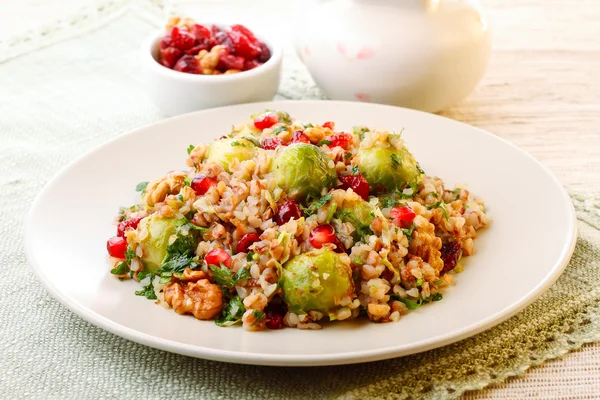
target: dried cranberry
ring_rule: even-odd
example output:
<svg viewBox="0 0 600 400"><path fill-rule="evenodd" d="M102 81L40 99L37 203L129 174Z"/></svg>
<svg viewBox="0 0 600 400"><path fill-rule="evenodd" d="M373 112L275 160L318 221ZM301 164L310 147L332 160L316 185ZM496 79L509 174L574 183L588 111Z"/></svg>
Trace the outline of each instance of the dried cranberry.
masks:
<svg viewBox="0 0 600 400"><path fill-rule="evenodd" d="M298 203L293 200L287 200L282 203L278 205L277 211L275 217L277 225L282 225L286 223L292 219L292 218L297 220L302 217L303 214L299 207Z"/></svg>
<svg viewBox="0 0 600 400"><path fill-rule="evenodd" d="M138 218L133 218L123 221L118 224L117 231L117 236L121 237L125 237L125 232L127 228L129 228L136 229L139 223L143 218L144 217L136 217Z"/></svg>
<svg viewBox="0 0 600 400"><path fill-rule="evenodd" d="M202 174L193 177L190 187L195 191L196 195L203 195L213 186L217 185L217 181L213 178L210 178Z"/></svg>
<svg viewBox="0 0 600 400"><path fill-rule="evenodd" d="M260 237L258 233L255 233L251 232L253 233L248 233L242 236L238 242L236 246L236 252L240 253L243 252L247 252L249 247L254 243L260 240Z"/></svg>
<svg viewBox="0 0 600 400"><path fill-rule="evenodd" d="M200 51L204 50L208 50L208 48L207 44L201 44L193 47L192 48L185 51L185 54L192 55L197 55Z"/></svg>
<svg viewBox="0 0 600 400"><path fill-rule="evenodd" d="M182 51L176 48L172 47L168 47L164 49L161 49L160 54L161 52L161 57L160 63L164 66L169 68L173 68L173 67L182 55L183 53Z"/></svg>
<svg viewBox="0 0 600 400"><path fill-rule="evenodd" d="M277 329L282 329L283 327L283 315L275 312L273 311L267 310L265 314L266 320L266 326L270 329L276 330Z"/></svg>
<svg viewBox="0 0 600 400"><path fill-rule="evenodd" d="M335 134L327 137L326 140L327 140L332 143L328 146L332 148L337 146L341 147L346 150L349 148L352 142L352 135L345 133L341 133L339 134Z"/></svg>
<svg viewBox="0 0 600 400"><path fill-rule="evenodd" d="M211 30L213 36L216 36L218 33L222 32L216 25L212 25Z"/></svg>
<svg viewBox="0 0 600 400"><path fill-rule="evenodd" d="M191 55L185 55L179 59L173 68L176 71L195 74L201 74L201 69L200 64L198 59Z"/></svg>
<svg viewBox="0 0 600 400"><path fill-rule="evenodd" d="M221 264L229 268L231 265L232 259L230 255L224 250L220 248L216 248L208 252L205 256L204 260L208 266L213 265L220 267Z"/></svg>
<svg viewBox="0 0 600 400"><path fill-rule="evenodd" d="M229 27L230 30L238 32L246 36L252 43L256 45L258 41L257 40L252 31L240 24L236 24Z"/></svg>
<svg viewBox="0 0 600 400"><path fill-rule="evenodd" d="M339 176L339 178L342 183L342 189L346 190L350 188L364 200L368 200L369 192L369 185L365 178L362 175L358 174L357 175L353 175Z"/></svg>
<svg viewBox="0 0 600 400"><path fill-rule="evenodd" d="M127 249L128 244L126 240L122 237L117 236L115 237L111 237L107 242L107 250L110 256L116 258L125 259L125 253Z"/></svg>
<svg viewBox="0 0 600 400"><path fill-rule="evenodd" d="M271 127L279 121L278 115L276 114L264 114L260 116L256 118L255 118L253 122L256 129L263 130Z"/></svg>
<svg viewBox="0 0 600 400"><path fill-rule="evenodd" d="M441 258L444 264L442 269L441 274L448 272L455 268L458 261L461 249L460 243L456 242L449 242L442 245L441 252Z"/></svg>
<svg viewBox="0 0 600 400"><path fill-rule="evenodd" d="M230 69L242 70L244 66L245 59L242 57L229 54L227 51L221 51L219 57L219 62L216 68L224 72Z"/></svg>
<svg viewBox="0 0 600 400"><path fill-rule="evenodd" d="M264 139L263 139L261 143L261 147L264 149L269 150L273 150L277 148L279 146L285 146L285 145L281 139L277 137L268 137Z"/></svg>
<svg viewBox="0 0 600 400"><path fill-rule="evenodd" d="M262 63L266 62L271 58L271 54L270 50L267 45L261 42L259 42L259 44L261 51L257 59Z"/></svg>
<svg viewBox="0 0 600 400"><path fill-rule="evenodd" d="M331 129L329 130L334 130L335 126L335 123L331 121L326 121L322 126L322 127L327 128Z"/></svg>
<svg viewBox="0 0 600 400"><path fill-rule="evenodd" d="M243 70L250 70L255 68L263 64L257 60L245 60L243 68Z"/></svg>
<svg viewBox="0 0 600 400"><path fill-rule="evenodd" d="M310 143L310 140L307 135L304 134L303 131L297 130L298 131L294 131L291 141L291 143Z"/></svg>
<svg viewBox="0 0 600 400"><path fill-rule="evenodd" d="M179 27L175 26L167 33L163 39L164 43L163 45L166 47L174 47L178 49L183 51L192 48L195 44L195 39L194 35L186 30L180 29Z"/></svg>
<svg viewBox="0 0 600 400"><path fill-rule="evenodd" d="M194 24L191 28L191 32L195 38L199 43L203 43L206 39L210 38L212 35L211 31L202 25L198 24Z"/></svg>
<svg viewBox="0 0 600 400"><path fill-rule="evenodd" d="M229 37L225 32L218 32L218 33L214 35L215 46L216 45L221 45L225 46L228 50L233 51L234 49L234 45L230 38Z"/></svg>
<svg viewBox="0 0 600 400"><path fill-rule="evenodd" d="M411 207L407 206L397 206L390 209L390 217L395 224L403 228L409 228L416 216L414 211Z"/></svg>
<svg viewBox="0 0 600 400"><path fill-rule="evenodd" d="M257 57L261 52L261 48L253 43L248 37L243 34L239 32L230 30L226 33L233 44L233 49L236 55L242 56L246 59L253 59Z"/></svg>

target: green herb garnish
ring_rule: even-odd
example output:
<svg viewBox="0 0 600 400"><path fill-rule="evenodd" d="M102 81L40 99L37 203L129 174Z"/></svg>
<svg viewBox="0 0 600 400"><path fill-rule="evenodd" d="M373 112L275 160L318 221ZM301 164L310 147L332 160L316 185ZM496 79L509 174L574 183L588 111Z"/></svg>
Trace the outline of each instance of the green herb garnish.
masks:
<svg viewBox="0 0 600 400"><path fill-rule="evenodd" d="M244 137L242 138L250 142L256 146L257 147L261 147L260 142L257 140L253 138L249 137Z"/></svg>
<svg viewBox="0 0 600 400"><path fill-rule="evenodd" d="M124 262L120 262L115 268L111 269L110 273L116 275L122 275L127 273L128 271L129 273L129 268L127 262L123 261Z"/></svg>
<svg viewBox="0 0 600 400"><path fill-rule="evenodd" d="M307 207L300 205L300 207L305 214L309 216L315 213L328 202L332 199L332 195L331 194L327 194L323 196L318 200L312 203Z"/></svg>
<svg viewBox="0 0 600 400"><path fill-rule="evenodd" d="M251 314L252 316L255 320L251 325L252 326L256 325L258 323L264 318L265 314L265 313L259 310L255 309L254 309Z"/></svg>
<svg viewBox="0 0 600 400"><path fill-rule="evenodd" d="M395 198L391 197L385 197L380 200L382 208L389 208L393 207L397 204L397 200Z"/></svg>
<svg viewBox="0 0 600 400"><path fill-rule="evenodd" d="M145 181L141 181L143 182L138 183L135 188L136 192L141 192L143 195L149 182Z"/></svg>
<svg viewBox="0 0 600 400"><path fill-rule="evenodd" d="M251 276L249 271L247 267L240 268L236 274L233 276L231 270L222 264L221 266L211 265L209 266L213 274L215 282L221 286L232 288L236 285L238 281L249 279Z"/></svg>
<svg viewBox="0 0 600 400"><path fill-rule="evenodd" d="M242 317L246 310L241 297L237 295L231 299L228 304L223 311L222 317L216 320L215 322L217 326L230 326L240 322Z"/></svg>
<svg viewBox="0 0 600 400"><path fill-rule="evenodd" d="M187 149L187 153L189 156L195 147L194 145L190 144Z"/></svg>
<svg viewBox="0 0 600 400"><path fill-rule="evenodd" d="M154 276L150 274L150 281L148 285L144 286L142 290L136 291L135 294L139 296L143 296L150 300L156 300L157 298L154 288L153 281Z"/></svg>
<svg viewBox="0 0 600 400"><path fill-rule="evenodd" d="M434 204L427 206L428 211L429 210L437 208L441 209L444 216L446 220L447 220L449 216L448 212L446 208L446 204L442 199Z"/></svg>
<svg viewBox="0 0 600 400"><path fill-rule="evenodd" d="M324 139L322 140L320 140L317 144L317 146L327 145L328 146L332 143L331 141Z"/></svg>
<svg viewBox="0 0 600 400"><path fill-rule="evenodd" d="M271 131L271 134L277 135L282 132L287 131L287 126L285 125L281 125L275 128Z"/></svg>

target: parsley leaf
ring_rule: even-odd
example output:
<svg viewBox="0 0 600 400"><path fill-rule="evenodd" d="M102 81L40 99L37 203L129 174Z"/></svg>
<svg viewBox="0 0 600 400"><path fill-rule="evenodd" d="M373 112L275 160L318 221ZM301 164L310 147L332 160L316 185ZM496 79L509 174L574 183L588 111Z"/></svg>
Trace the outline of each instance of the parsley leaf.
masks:
<svg viewBox="0 0 600 400"><path fill-rule="evenodd" d="M231 142L231 146L234 147L248 147L247 145L240 142L236 140L236 141Z"/></svg>
<svg viewBox="0 0 600 400"><path fill-rule="evenodd" d="M412 234L416 226L414 222L413 222L410 227L411 228L405 229L406 228L401 228L401 230L403 233L407 238L410 244L410 240L412 239Z"/></svg>
<svg viewBox="0 0 600 400"><path fill-rule="evenodd" d="M125 274L130 271L129 270L128 264L124 261L120 263L115 267L116 268L111 269L110 273L116 275L121 275Z"/></svg>
<svg viewBox="0 0 600 400"><path fill-rule="evenodd" d="M332 195L330 194L325 194L327 195L323 196L318 200L314 202L307 207L303 207L301 204L300 207L304 212L307 216L309 216L315 213L328 202L332 199Z"/></svg>
<svg viewBox="0 0 600 400"><path fill-rule="evenodd" d="M141 181L143 182L138 183L135 188L136 192L141 192L143 195L149 182L145 181Z"/></svg>
<svg viewBox="0 0 600 400"><path fill-rule="evenodd" d="M352 153L348 152L344 155L344 159L348 159L352 157L353 156Z"/></svg>
<svg viewBox="0 0 600 400"><path fill-rule="evenodd" d="M196 146L195 146L191 144L190 144L187 149L187 154L190 155L193 150Z"/></svg>
<svg viewBox="0 0 600 400"><path fill-rule="evenodd" d="M254 319L255 317L255 321L250 325L252 326L256 325L258 323L265 317L265 313L262 311L255 309L254 309L251 314Z"/></svg>
<svg viewBox="0 0 600 400"><path fill-rule="evenodd" d="M393 207L397 204L397 200L395 198L391 197L385 197L380 200L382 208L389 208Z"/></svg>
<svg viewBox="0 0 600 400"><path fill-rule="evenodd" d="M317 144L318 148L319 147L323 145L325 145L329 146L332 142L328 140L324 139L322 140L320 140Z"/></svg>
<svg viewBox="0 0 600 400"><path fill-rule="evenodd" d="M131 262L136 256L135 252L129 247L128 247L125 253L126 261L127 264L129 265Z"/></svg>
<svg viewBox="0 0 600 400"><path fill-rule="evenodd" d="M275 112L279 118L279 122L281 122L287 125L289 125L292 123L291 116L286 112L278 110L275 110Z"/></svg>
<svg viewBox="0 0 600 400"><path fill-rule="evenodd" d="M250 142L256 146L257 147L261 147L260 142L257 140L251 137L244 137L242 138Z"/></svg>
<svg viewBox="0 0 600 400"><path fill-rule="evenodd" d="M439 279L435 281L434 282L435 285L439 285L444 283L444 280L440 279Z"/></svg>
<svg viewBox="0 0 600 400"><path fill-rule="evenodd" d="M354 175L358 175L360 173L359 168L359 166L357 165L353 165L352 168L352 174Z"/></svg>
<svg viewBox="0 0 600 400"><path fill-rule="evenodd" d="M232 276L232 273L230 269L223 265L222 264L220 268L215 265L211 265L209 266L213 274L213 276L216 283L221 286L232 288L236 285L238 281L249 279L251 277L248 268L244 267L240 268L236 274Z"/></svg>
<svg viewBox="0 0 600 400"><path fill-rule="evenodd" d="M432 301L439 301L443 299L443 297L442 293L438 292L431 296L430 297Z"/></svg>
<svg viewBox="0 0 600 400"><path fill-rule="evenodd" d="M191 229L199 231L202 233L206 233L209 229L209 228L199 226L192 223L190 223L189 226Z"/></svg>
<svg viewBox="0 0 600 400"><path fill-rule="evenodd" d="M416 286L417 288L421 288L424 282L424 281L422 278L418 278L416 282Z"/></svg>
<svg viewBox="0 0 600 400"><path fill-rule="evenodd" d="M242 317L246 310L242 300L238 294L229 301L229 302L226 308L223 310L222 317L216 320L215 322L217 326L230 326L240 322Z"/></svg>
<svg viewBox="0 0 600 400"><path fill-rule="evenodd" d="M373 232L368 224L363 224L353 213L344 209L342 209L337 212L337 218L344 220L345 219L349 221L354 226L356 234L359 236L360 241L364 241L365 236L373 235Z"/></svg>
<svg viewBox="0 0 600 400"><path fill-rule="evenodd" d="M442 199L434 204L427 206L428 211L429 210L437 208L441 209L444 216L446 220L448 219L449 215L447 210L445 206L446 206L446 204Z"/></svg>
<svg viewBox="0 0 600 400"><path fill-rule="evenodd" d="M271 132L271 134L277 135L282 132L287 131L287 126L285 125L279 125L278 127L274 128Z"/></svg>
<svg viewBox="0 0 600 400"><path fill-rule="evenodd" d="M394 153L391 155L392 167L393 169L397 169L401 164L401 160L400 156L397 155L399 154Z"/></svg>
<svg viewBox="0 0 600 400"><path fill-rule="evenodd" d="M355 126L354 128L353 126L353 134L358 135L360 139L360 141L364 140L365 134L365 132L369 132L370 131L368 128L359 126Z"/></svg>
<svg viewBox="0 0 600 400"><path fill-rule="evenodd" d="M136 291L135 294L139 296L143 296L151 300L156 300L157 298L154 288L153 281L153 276L151 276L150 282L148 285L144 286L142 290Z"/></svg>
<svg viewBox="0 0 600 400"><path fill-rule="evenodd" d="M419 163L417 161L416 166L416 167L419 173L423 175L426 175L425 171L421 168Z"/></svg>
<svg viewBox="0 0 600 400"><path fill-rule="evenodd" d="M403 298L396 294L393 294L389 297L393 300L401 301L403 303L408 307L406 308L413 310L418 308L423 304L423 300L421 299L414 301L416 300L407 299Z"/></svg>
<svg viewBox="0 0 600 400"><path fill-rule="evenodd" d="M312 123L304 123L303 126L304 129L311 128L313 128L314 127Z"/></svg>

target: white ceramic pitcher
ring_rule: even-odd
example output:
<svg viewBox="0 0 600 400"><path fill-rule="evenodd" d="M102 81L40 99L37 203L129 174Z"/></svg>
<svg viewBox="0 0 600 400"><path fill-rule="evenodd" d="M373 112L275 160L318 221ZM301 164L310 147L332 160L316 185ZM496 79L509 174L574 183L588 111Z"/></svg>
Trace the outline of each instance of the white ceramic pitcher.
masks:
<svg viewBox="0 0 600 400"><path fill-rule="evenodd" d="M477 0L316 0L309 3L305 0L300 21L295 30L295 48L300 58L308 68L313 78L331 99L363 101L396 105L432 112L442 110L467 96L482 78L488 63L491 47L490 31L487 20Z"/></svg>

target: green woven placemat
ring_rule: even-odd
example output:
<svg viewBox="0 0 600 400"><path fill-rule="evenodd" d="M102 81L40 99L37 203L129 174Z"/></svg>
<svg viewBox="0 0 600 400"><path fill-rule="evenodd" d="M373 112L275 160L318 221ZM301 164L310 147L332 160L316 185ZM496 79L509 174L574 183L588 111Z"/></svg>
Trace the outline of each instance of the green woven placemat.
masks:
<svg viewBox="0 0 600 400"><path fill-rule="evenodd" d="M516 316L489 331L447 347L403 358L358 365L312 368L286 368L243 366L200 360L159 351L127 341L88 324L67 310L45 292L27 265L22 240L22 221L35 195L57 170L84 151L120 133L161 118L143 93L136 62L138 44L153 26L131 14L126 14L99 30L0 64L0 203L0 263L3 272L0 287L0 397L21 398L180 398L264 399L299 398L454 398L466 390L475 389L516 374L591 341L599 340L600 268L600 208L594 199L573 196L579 219L579 240L572 261L555 285L537 301ZM287 98L313 98L321 96L319 91L309 84L304 71L292 62L287 64L281 96ZM14 79L23 70L28 70L29 79Z"/></svg>

